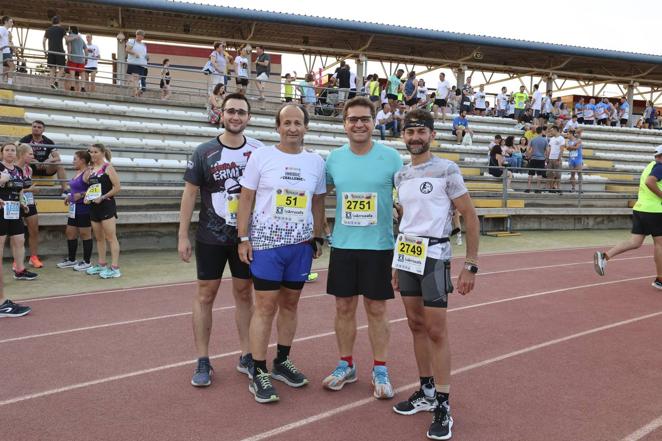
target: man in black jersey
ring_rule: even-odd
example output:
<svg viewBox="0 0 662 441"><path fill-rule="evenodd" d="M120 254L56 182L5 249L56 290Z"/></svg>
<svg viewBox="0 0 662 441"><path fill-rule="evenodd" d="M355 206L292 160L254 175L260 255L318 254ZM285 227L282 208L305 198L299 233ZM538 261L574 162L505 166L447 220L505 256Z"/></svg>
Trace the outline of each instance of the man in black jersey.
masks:
<svg viewBox="0 0 662 441"><path fill-rule="evenodd" d="M45 128L45 123L39 119L32 122L32 132L19 140L20 143L30 144L33 149L35 163L30 164L33 170L33 176L38 177L49 177L57 174L58 181L62 189L64 195L67 191L67 182L64 168L61 164L61 157L52 140L43 135Z"/></svg>
<svg viewBox="0 0 662 441"><path fill-rule="evenodd" d="M198 146L189 162L184 176L185 186L181 201L178 251L183 261L189 262L192 255L192 247L189 238L189 228L198 192L200 193L201 205L195 244L198 286L193 303L193 325L195 342L198 355L198 365L191 380L192 386L203 387L211 385L213 371L209 359L208 349L212 322L212 307L220 286L225 264L229 264L232 276L232 290L235 301L235 318L242 354L239 359L237 370L250 376L252 368L252 356L249 351L248 332L253 310L253 302L249 266L239 260L237 249L238 241L236 225L236 216L241 189L240 180L251 153L264 145L259 141L242 135L250 120L250 104L242 94L230 94L223 98L221 120L225 128L224 133Z"/></svg>

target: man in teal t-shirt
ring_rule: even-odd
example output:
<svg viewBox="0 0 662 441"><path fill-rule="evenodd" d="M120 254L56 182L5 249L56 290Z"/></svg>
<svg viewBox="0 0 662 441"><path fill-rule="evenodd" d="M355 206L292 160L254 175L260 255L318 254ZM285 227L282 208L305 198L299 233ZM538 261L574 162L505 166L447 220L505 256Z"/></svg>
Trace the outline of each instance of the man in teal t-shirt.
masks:
<svg viewBox="0 0 662 441"><path fill-rule="evenodd" d="M326 162L327 186L336 190L336 212L328 274L327 292L336 297L336 313L335 328L340 358L338 365L323 382L325 387L332 390L339 390L347 383L356 381L356 369L353 362L352 354L356 333L356 313L359 295L363 295L363 303L368 316L370 340L372 345L374 364L372 372L375 398L393 398L393 391L386 366L387 350L389 335L385 301L394 297L391 281L391 267L394 246L393 227L393 193L394 175L404 165L398 151L372 141L375 113L372 103L366 97L359 97L347 102L344 108L344 127L350 143L332 151Z"/></svg>
<svg viewBox="0 0 662 441"><path fill-rule="evenodd" d="M391 109L395 109L396 104L398 99L398 95L400 91L401 85L401 78L404 73L404 69L398 69L395 74L392 75L388 78L386 91L388 92L386 96L391 107Z"/></svg>

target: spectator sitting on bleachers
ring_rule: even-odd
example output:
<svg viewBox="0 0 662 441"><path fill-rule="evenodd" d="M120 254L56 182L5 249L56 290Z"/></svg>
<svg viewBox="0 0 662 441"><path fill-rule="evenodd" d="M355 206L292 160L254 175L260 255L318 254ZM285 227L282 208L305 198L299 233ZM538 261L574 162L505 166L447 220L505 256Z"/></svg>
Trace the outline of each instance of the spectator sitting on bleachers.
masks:
<svg viewBox="0 0 662 441"><path fill-rule="evenodd" d="M520 137L518 145L516 147L521 154L522 156L521 169L522 167L527 168L528 166L528 162L526 156L526 154L528 150L529 140L526 136L521 136L523 137Z"/></svg>
<svg viewBox="0 0 662 441"><path fill-rule="evenodd" d="M221 115L222 113L221 104L224 98L226 92L225 90L225 86L223 82L218 82L214 88L212 93L209 97L208 102L208 119L209 123L216 126L220 124Z"/></svg>
<svg viewBox="0 0 662 441"><path fill-rule="evenodd" d="M511 135L505 138L504 147L502 147L502 151L506 164L514 171L522 167L523 157L519 147L514 145L514 136Z"/></svg>
<svg viewBox="0 0 662 441"><path fill-rule="evenodd" d="M575 130L579 127L578 119L577 115L573 115L571 119L566 122L564 127L563 130L564 133L567 132L571 130Z"/></svg>
<svg viewBox="0 0 662 441"><path fill-rule="evenodd" d="M488 154L489 156L489 150L490 152L493 146L498 145L501 147L503 143L503 140L501 135L498 134L494 136L494 140L490 142L489 147Z"/></svg>
<svg viewBox="0 0 662 441"><path fill-rule="evenodd" d="M512 174L511 171L505 168L507 164L499 146L495 146L490 150L489 160L489 164L488 173L495 177L502 177L505 170L507 174L507 188L510 189L511 185Z"/></svg>
<svg viewBox="0 0 662 441"><path fill-rule="evenodd" d="M465 135L468 134L473 137L473 130L469 127L469 123L466 117L468 111L462 109L457 117L454 118L452 125L452 135L456 136L456 140L457 144L461 144Z"/></svg>
<svg viewBox="0 0 662 441"><path fill-rule="evenodd" d="M336 78L330 77L326 86L320 91L318 99L319 103L319 109L316 109L316 114L327 116L334 116L338 114L340 110L339 107L340 104L338 88L336 86Z"/></svg>
<svg viewBox="0 0 662 441"><path fill-rule="evenodd" d="M66 197L67 191L67 187L65 170L61 164L61 158L57 149L53 147L54 143L51 139L43 135L45 128L45 123L40 120L34 120L31 126L31 134L25 136L19 140L19 143L24 143L32 145L35 163L31 163L34 177L50 177L56 174L60 185L62 189L62 195Z"/></svg>
<svg viewBox="0 0 662 441"><path fill-rule="evenodd" d="M380 139L385 141L386 135L386 130L390 129L392 133L392 136L397 137L399 136L398 120L394 119L391 109L389 104L385 104L383 108L377 113L376 118L376 127L380 132Z"/></svg>
<svg viewBox="0 0 662 441"><path fill-rule="evenodd" d="M531 124L525 124L524 129L524 135L523 135L527 140L528 141L532 139L535 135L535 128L538 126Z"/></svg>
<svg viewBox="0 0 662 441"><path fill-rule="evenodd" d="M398 101L396 110L393 113L394 120L397 122L398 128L403 127L404 120L406 112L406 108L405 104L401 101Z"/></svg>

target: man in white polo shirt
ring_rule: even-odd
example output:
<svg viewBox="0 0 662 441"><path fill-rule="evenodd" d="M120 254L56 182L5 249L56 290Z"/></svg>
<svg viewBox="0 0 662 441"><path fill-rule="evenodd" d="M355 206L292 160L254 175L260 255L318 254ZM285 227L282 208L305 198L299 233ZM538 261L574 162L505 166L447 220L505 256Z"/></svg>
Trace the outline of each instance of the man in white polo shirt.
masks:
<svg viewBox="0 0 662 441"><path fill-rule="evenodd" d="M563 149L565 146L565 138L559 134L559 130L557 126L552 126L550 130L549 147L547 161L549 192L552 193L562 193L560 189L560 180L561 174Z"/></svg>

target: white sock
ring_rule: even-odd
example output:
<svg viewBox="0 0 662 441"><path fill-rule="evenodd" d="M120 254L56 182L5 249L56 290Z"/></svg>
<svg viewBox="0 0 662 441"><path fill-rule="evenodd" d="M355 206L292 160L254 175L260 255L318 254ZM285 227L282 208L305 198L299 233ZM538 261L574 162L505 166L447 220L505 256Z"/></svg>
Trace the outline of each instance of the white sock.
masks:
<svg viewBox="0 0 662 441"><path fill-rule="evenodd" d="M425 397L430 398L434 398L436 395L436 389L434 386L427 384L422 387Z"/></svg>

